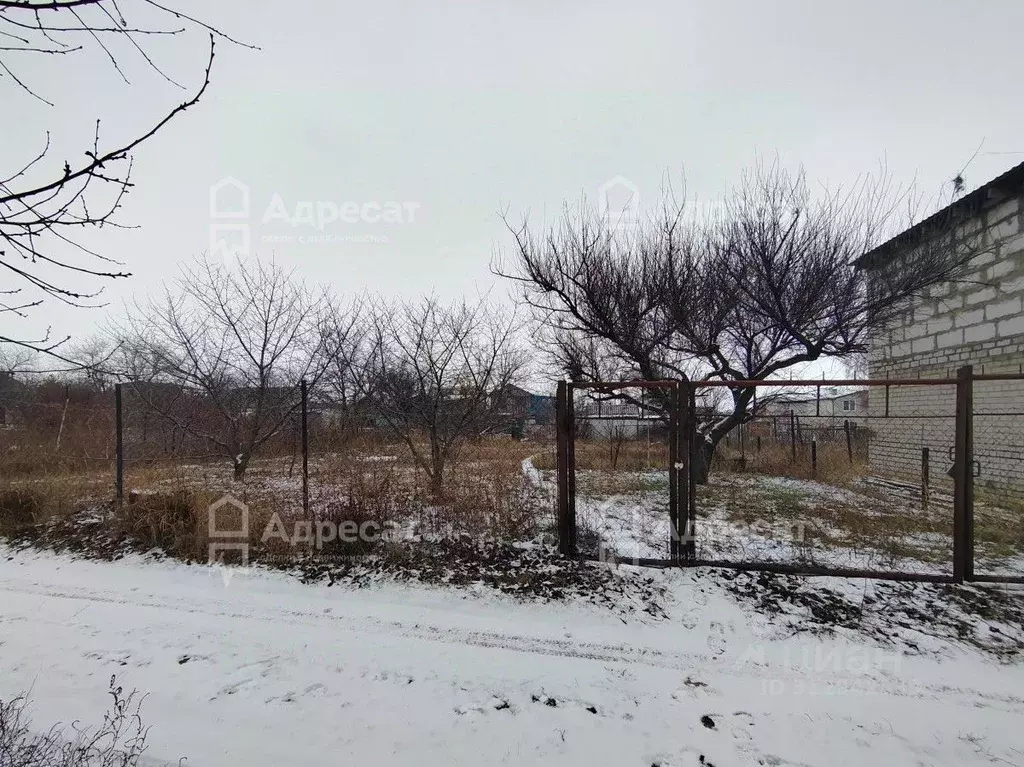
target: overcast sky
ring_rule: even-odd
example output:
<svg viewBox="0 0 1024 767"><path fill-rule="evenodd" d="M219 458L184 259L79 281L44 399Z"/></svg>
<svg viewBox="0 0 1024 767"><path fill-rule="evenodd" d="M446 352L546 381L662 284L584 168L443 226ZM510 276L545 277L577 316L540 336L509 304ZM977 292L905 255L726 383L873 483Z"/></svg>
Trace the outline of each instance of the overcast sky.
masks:
<svg viewBox="0 0 1024 767"><path fill-rule="evenodd" d="M489 269L492 253L510 244L498 212L551 219L565 199L598 198L603 184L620 177L637 186L642 205L655 203L665 174L686 176L687 196L713 200L760 154L805 167L810 177L834 184L849 182L885 161L896 179L937 195L985 141L964 175L972 188L1024 160L1024 101L1021 97L1020 31L1024 26L1024 5L1017 0L829 3L815 2L441 2L435 3L232 0L204 3L175 0L174 4L261 48L258 52L220 42L207 98L136 153L133 190L118 220L140 229L104 229L88 237L88 244L125 263L134 276L106 288L112 307L153 290L174 274L176 264L210 248L211 225L246 224L252 250L297 268L309 281L329 283L340 294L366 289L405 296L431 290L445 296L486 291L496 282ZM0 168L19 166L41 147L47 128L54 132L55 163L83 148L98 116L109 138L127 138L184 97L125 51L127 86L96 49L73 60L40 59L24 71L34 87L57 106L47 108L0 77ZM24 322L0 314L0 332L24 337L52 322L55 333L88 334L103 310L70 310L51 301ZM204 39L199 35L151 44L161 67L192 90L201 81ZM210 187L229 177L249 187L249 218L211 219ZM322 227L288 222L303 202L320 203L327 219ZM321 233L331 242L308 242Z"/></svg>

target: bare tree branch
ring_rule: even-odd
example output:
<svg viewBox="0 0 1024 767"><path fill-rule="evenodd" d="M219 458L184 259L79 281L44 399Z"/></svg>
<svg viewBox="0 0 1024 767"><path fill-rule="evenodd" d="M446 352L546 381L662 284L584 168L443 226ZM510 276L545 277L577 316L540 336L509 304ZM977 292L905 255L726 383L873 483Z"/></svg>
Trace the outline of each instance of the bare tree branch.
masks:
<svg viewBox="0 0 1024 767"><path fill-rule="evenodd" d="M497 263L495 271L517 282L541 329L540 338L557 363L574 381L680 378L690 380L752 381L770 378L787 369L826 357L848 357L866 352L870 333L886 324L929 285L957 278L980 247L975 238L965 237L955 221L944 222L943 230L907 258L867 275L857 261L891 232L908 192L894 189L888 176L866 177L851 188L812 194L803 173L790 174L778 165L758 165L713 214L694 217L672 199L636 230L624 232L587 207L567 211L558 225L538 235L526 223L508 227L515 241L515 263L510 270ZM751 386L730 387L731 405L704 424L708 462L715 445L735 426L749 419L755 391Z"/></svg>
<svg viewBox="0 0 1024 767"><path fill-rule="evenodd" d="M106 226L121 228L116 215L131 186L132 153L181 114L195 106L209 87L217 37L243 45L210 25L150 0L132 0L132 10L186 22L185 26L170 28L129 24L116 0L55 0L47 3L28 0L0 0L0 38L17 43L0 47L0 86L5 74L22 92L51 105L16 69L31 54L60 57L93 49L108 58L119 78L128 84L127 67L116 44L123 43L151 70L170 83L178 84L149 54L139 40L150 35L174 36L199 27L209 37L210 47L202 80L191 96L175 106L136 137L112 142L103 139L96 119L92 142L81 161L54 160L48 131L42 151L0 182L0 267L2 295L19 297L0 302L0 315L23 316L49 299L81 307L96 307L105 282L131 276L121 264L80 243L79 234ZM67 362L58 350L67 339L52 340L47 332L46 338L33 340L0 334L0 344L20 345Z"/></svg>

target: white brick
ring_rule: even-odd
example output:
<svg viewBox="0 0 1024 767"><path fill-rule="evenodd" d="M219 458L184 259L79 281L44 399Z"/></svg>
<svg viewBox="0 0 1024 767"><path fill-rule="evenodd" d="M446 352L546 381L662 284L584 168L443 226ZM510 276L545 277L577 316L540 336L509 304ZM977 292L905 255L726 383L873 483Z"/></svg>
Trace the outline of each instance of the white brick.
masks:
<svg viewBox="0 0 1024 767"><path fill-rule="evenodd" d="M954 327L964 327L977 324L984 320L984 309L977 309L977 310L961 312L954 315Z"/></svg>
<svg viewBox="0 0 1024 767"><path fill-rule="evenodd" d="M1000 321L998 324L998 334L1002 337L1006 337L1024 334L1024 315L1018 315L1018 316Z"/></svg>
<svg viewBox="0 0 1024 767"><path fill-rule="evenodd" d="M1024 230L1020 234L1001 244L1000 249L1002 253L1007 255L1007 257L1020 259L1022 250L1024 250Z"/></svg>
<svg viewBox="0 0 1024 767"><path fill-rule="evenodd" d="M988 210L986 217L987 222L996 222L1002 219L1015 214L1020 210L1019 203L1019 199L1015 197L1009 197Z"/></svg>
<svg viewBox="0 0 1024 767"><path fill-rule="evenodd" d="M892 346L891 351L891 357L898 357L908 355L912 353L912 347L910 342L903 342Z"/></svg>
<svg viewBox="0 0 1024 767"><path fill-rule="evenodd" d="M1000 284L1000 291L1006 294L1011 294L1024 293L1024 276L1005 281Z"/></svg>
<svg viewBox="0 0 1024 767"><path fill-rule="evenodd" d="M925 338L913 341L912 344L912 353L916 354L924 352L935 350L935 338L931 336Z"/></svg>
<svg viewBox="0 0 1024 767"><path fill-rule="evenodd" d="M964 341L968 343L993 339L996 335L996 327L995 323L985 323L980 325L976 325L966 328L964 332Z"/></svg>
<svg viewBox="0 0 1024 767"><path fill-rule="evenodd" d="M989 267L989 273L990 279L996 279L1011 273L1016 270L1016 265L1012 259L1003 259Z"/></svg>
<svg viewBox="0 0 1024 767"><path fill-rule="evenodd" d="M954 312L963 308L964 306L964 298L962 294L955 294L948 297L941 299L939 303L941 313L947 313Z"/></svg>
<svg viewBox="0 0 1024 767"><path fill-rule="evenodd" d="M916 323L904 326L901 340L911 340L920 338L928 335L927 322L918 322Z"/></svg>
<svg viewBox="0 0 1024 767"><path fill-rule="evenodd" d="M991 237L993 242L1006 242L1020 233L1019 220L1016 215L989 228L987 233Z"/></svg>
<svg viewBox="0 0 1024 767"><path fill-rule="evenodd" d="M964 330L954 330L950 332L938 335L936 339L937 346L940 348L949 348L958 346L963 343Z"/></svg>
<svg viewBox="0 0 1024 767"><path fill-rule="evenodd" d="M989 304L985 309L985 319L992 320L1009 315L1020 314L1022 306L1020 298L1014 298L1009 300L997 303Z"/></svg>
<svg viewBox="0 0 1024 767"><path fill-rule="evenodd" d="M928 334L940 333L948 331L953 327L953 321L951 316L945 316L928 321L926 326Z"/></svg>
<svg viewBox="0 0 1024 767"><path fill-rule="evenodd" d="M994 287L986 287L975 292L968 294L966 298L966 304L973 304L991 301L996 298L996 291Z"/></svg>

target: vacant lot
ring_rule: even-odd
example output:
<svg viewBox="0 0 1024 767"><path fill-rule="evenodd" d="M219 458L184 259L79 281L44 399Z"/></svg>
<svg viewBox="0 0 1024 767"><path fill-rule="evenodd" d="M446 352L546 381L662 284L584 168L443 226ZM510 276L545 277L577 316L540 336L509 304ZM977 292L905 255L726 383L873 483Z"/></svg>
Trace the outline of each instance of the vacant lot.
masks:
<svg viewBox="0 0 1024 767"><path fill-rule="evenodd" d="M711 561L771 562L921 573L947 573L952 567L953 499L951 483L944 475L932 480L925 504L918 479L869 472L866 462L848 459L844 450L822 447L816 471L802 455L794 463L786 450L767 451L742 463L720 455L707 482L696 488L697 525L694 534L698 558ZM601 546L625 558L666 558L669 550L667 455L662 447L630 442L613 455L611 446L595 444L577 450L577 506L582 548L596 554ZM1024 575L1024 501L1006 493L994 493L978 486L975 499L975 544L976 572L1005 575Z"/></svg>

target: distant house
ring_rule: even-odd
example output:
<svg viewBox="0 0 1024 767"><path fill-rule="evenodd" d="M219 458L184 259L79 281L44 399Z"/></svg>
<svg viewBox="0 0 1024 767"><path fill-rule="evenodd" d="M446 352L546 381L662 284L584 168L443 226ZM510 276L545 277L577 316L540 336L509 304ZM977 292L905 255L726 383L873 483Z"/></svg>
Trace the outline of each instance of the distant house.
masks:
<svg viewBox="0 0 1024 767"><path fill-rule="evenodd" d="M969 247L976 252L960 279L933 285L911 303L903 314L871 340L870 378L952 378L960 366L972 364L976 373L1018 373L1024 370L1024 174L1024 162L861 257L857 264L868 272L869 286L872 273L908 265L921 248ZM946 456L953 444L955 403L953 387L872 387L869 408L872 416L900 416L874 423L883 438L872 439L870 461L873 468L909 474L919 471L922 447L928 447L932 455ZM974 447L981 483L1024 488L1024 414L1024 394L1024 381L977 381L974 386Z"/></svg>
<svg viewBox="0 0 1024 767"><path fill-rule="evenodd" d="M862 388L822 387L820 394L813 392L778 396L765 403L762 412L764 416L788 416L792 414L806 420L815 419L815 423L834 425L837 421L840 426L845 421L863 425L868 414L868 389Z"/></svg>
<svg viewBox="0 0 1024 767"><path fill-rule="evenodd" d="M545 426L554 422L554 397L534 393L510 383L500 391L492 394L492 405L501 429L521 437L529 426Z"/></svg>
<svg viewBox="0 0 1024 767"><path fill-rule="evenodd" d="M750 435L756 438L764 438L785 443L794 438L805 445L812 440L823 442L843 440L848 432L855 433L868 425L868 390L864 388L842 387L821 387L810 391L769 395L759 406L757 418L747 427Z"/></svg>
<svg viewBox="0 0 1024 767"><path fill-rule="evenodd" d="M652 408L642 408L633 402L597 400L586 402L576 408L576 417L579 422L577 429L584 431L589 438L600 440L615 439L635 439L652 435L662 424L662 419L658 411Z"/></svg>

